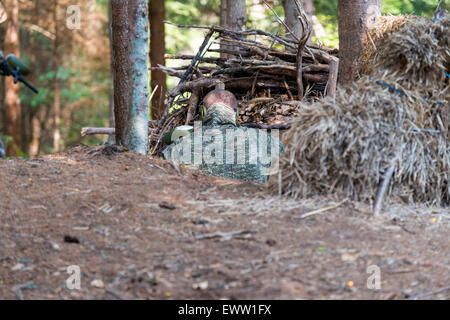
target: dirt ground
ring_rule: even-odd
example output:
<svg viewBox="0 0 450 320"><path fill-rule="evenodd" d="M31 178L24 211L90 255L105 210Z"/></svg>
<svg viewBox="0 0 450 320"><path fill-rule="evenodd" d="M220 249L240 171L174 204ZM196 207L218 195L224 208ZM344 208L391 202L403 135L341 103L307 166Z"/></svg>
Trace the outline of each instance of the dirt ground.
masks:
<svg viewBox="0 0 450 320"><path fill-rule="evenodd" d="M305 213L338 203L339 199L312 199L297 201L270 196L260 184L217 178L184 168L175 167L166 161L102 146L93 147L77 146L63 153L36 158L0 161L0 299L409 299L450 299L450 245L449 241L450 213L446 209L410 207L392 204L382 218L372 218L369 206L348 201L334 209L302 218ZM67 266L78 265L81 271L81 290L71 290L66 286ZM367 282L371 275L366 268L374 264L380 269L381 289L368 289Z"/></svg>

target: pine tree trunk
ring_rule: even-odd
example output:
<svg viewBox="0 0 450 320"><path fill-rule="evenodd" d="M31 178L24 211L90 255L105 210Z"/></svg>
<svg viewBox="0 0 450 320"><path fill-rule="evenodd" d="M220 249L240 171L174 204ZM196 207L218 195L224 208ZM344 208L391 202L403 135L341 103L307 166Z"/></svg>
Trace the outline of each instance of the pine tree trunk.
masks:
<svg viewBox="0 0 450 320"><path fill-rule="evenodd" d="M339 83L344 84L354 81L358 76L360 64L360 59L365 41L367 36L367 31L376 18L381 14L381 0L338 0L338 7L339 33Z"/></svg>
<svg viewBox="0 0 450 320"><path fill-rule="evenodd" d="M21 142L21 106L19 92L19 84L14 84L14 79L8 76L5 80L5 96L6 118L6 135L12 137L12 141L7 146L7 155L12 156L16 156L19 154ZM20 55L19 26L18 27L19 19L19 4L18 0L6 0L5 5L8 16L6 33L5 38L5 54L14 53L18 58Z"/></svg>
<svg viewBox="0 0 450 320"><path fill-rule="evenodd" d="M150 28L150 58L151 66L157 67L159 65L165 65L165 61L164 57L165 53L165 31L164 22L165 14L165 7L164 0L150 0L149 10ZM167 88L166 85L166 74L159 70L151 70L151 83L152 91L158 84L158 89L152 99L151 103L152 119L159 119L164 109L164 99Z"/></svg>
<svg viewBox="0 0 450 320"><path fill-rule="evenodd" d="M148 153L148 105L149 101L148 74L148 39L149 34L148 25L148 0L112 0L112 31L114 90L114 104L116 143L143 154Z"/></svg>

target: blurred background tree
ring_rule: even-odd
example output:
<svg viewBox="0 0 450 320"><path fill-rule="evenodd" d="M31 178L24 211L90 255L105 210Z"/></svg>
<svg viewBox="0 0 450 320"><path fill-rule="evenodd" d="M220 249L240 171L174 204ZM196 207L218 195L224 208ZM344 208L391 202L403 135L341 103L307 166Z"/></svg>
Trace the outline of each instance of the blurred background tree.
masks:
<svg viewBox="0 0 450 320"><path fill-rule="evenodd" d="M40 91L37 96L21 85L20 90L21 120L20 129L21 137L17 154L24 156L50 153L79 143L94 144L105 141L107 137L97 136L80 137L80 129L87 126L98 127L108 127L111 90L109 28L108 11L109 0L19 0L19 31L21 59L31 66L32 73L27 77ZM164 0L165 20L178 24L220 25L220 10L221 0ZM337 0L312 0L312 18L314 25L313 43L338 48L337 17ZM180 29L173 25L165 24L165 52L169 54L194 54L203 40L205 31L196 29ZM278 32L284 34L273 12L269 10L262 0L246 0L247 14L246 28L259 28L274 33ZM382 14L412 14L431 17L437 5L438 0L382 0ZM5 82L3 77L0 81L0 136L7 142L12 140L6 134ZM67 7L75 4L80 7L80 29L69 29L67 25L68 14ZM284 19L283 0L266 0L278 15ZM0 24L0 49L5 50L5 39L8 23ZM167 82L168 89L172 88L177 82L169 76ZM176 62L168 60L167 65Z"/></svg>

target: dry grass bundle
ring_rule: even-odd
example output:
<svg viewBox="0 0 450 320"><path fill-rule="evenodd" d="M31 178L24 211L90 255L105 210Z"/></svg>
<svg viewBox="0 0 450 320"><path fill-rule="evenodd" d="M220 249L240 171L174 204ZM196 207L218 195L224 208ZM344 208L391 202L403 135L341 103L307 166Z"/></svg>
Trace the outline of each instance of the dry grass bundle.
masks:
<svg viewBox="0 0 450 320"><path fill-rule="evenodd" d="M304 105L298 117L284 137L289 146L280 160L280 175L272 177L269 182L269 187L274 193L281 189L282 193L295 197L307 197L312 195L337 193L358 200L373 200L384 174L391 165L391 160L399 153L399 159L388 189L389 194L411 202L416 201L444 205L448 205L450 201L449 173L450 169L449 128L448 108L394 93L364 77L353 86L344 90L338 90L335 100L328 98L316 104Z"/></svg>
<svg viewBox="0 0 450 320"><path fill-rule="evenodd" d="M437 23L419 17L381 17L368 37L368 43L365 51L363 71L367 74L350 87L338 90L335 99L327 98L316 104L303 105L299 112L299 116L292 124L292 128L283 136L288 146L280 162L280 175L269 180L269 189L295 197L306 197L314 195L335 193L358 200L373 201L386 173L395 168L393 176L389 181L388 194L408 202L418 202L446 206L450 205L450 132L449 81L443 72L449 72L450 62L449 35L450 17L445 17ZM376 83L375 79L383 82Z"/></svg>
<svg viewBox="0 0 450 320"><path fill-rule="evenodd" d="M367 42L363 50L361 61L361 69L363 74L371 74L374 68L373 63L375 56L377 53L377 49L380 44L380 41L399 29L401 27L409 20L419 19L419 17L414 16L396 15L398 16L390 15L378 17L375 22L372 26L367 35Z"/></svg>
<svg viewBox="0 0 450 320"><path fill-rule="evenodd" d="M449 37L448 31L450 16L445 17L436 24L425 18L408 16L400 16L398 17L384 17L380 19L375 30L371 30L371 37L374 38L376 50L373 49L373 44L367 42L366 49L366 60L362 70L366 74L371 74L375 77L387 77L395 80L400 85L407 89L427 93L429 98L435 92L442 96L442 91L448 90L448 84L445 80L444 70L448 72L450 62ZM384 22L386 26L382 27Z"/></svg>

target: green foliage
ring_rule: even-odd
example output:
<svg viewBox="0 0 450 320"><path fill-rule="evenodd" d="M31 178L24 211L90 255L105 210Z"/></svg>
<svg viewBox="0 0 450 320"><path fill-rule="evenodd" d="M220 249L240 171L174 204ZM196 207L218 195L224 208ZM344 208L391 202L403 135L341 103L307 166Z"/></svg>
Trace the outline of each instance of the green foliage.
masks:
<svg viewBox="0 0 450 320"><path fill-rule="evenodd" d="M437 6L438 2L437 0L384 0L382 3L382 14L393 14L395 15L400 14L412 14L421 16L432 17Z"/></svg>
<svg viewBox="0 0 450 320"><path fill-rule="evenodd" d="M58 77L61 90L61 105L63 110L70 110L70 126L62 125L61 132L66 145L72 145L81 142L91 144L104 141L107 137L89 136L81 139L79 135L81 127L94 126L109 126L109 100L110 72L109 59L91 59L82 45L58 48L63 61L58 71ZM35 113L42 107L51 110L54 96L53 87L54 74L53 67L53 41L38 32L22 28L21 33L22 39L27 39L28 43L23 43L21 59L31 67L32 73L28 78L39 90L39 94L34 94L21 85L20 95L23 108L32 108ZM200 25L219 25L220 0L165 0L166 20L177 24ZM166 23L166 51L170 54L195 54L204 39L205 30L195 29L182 29ZM338 47L337 8L338 0L314 0L315 15L324 31L323 35L312 38L316 43L320 42L329 47ZM382 0L382 14L411 14L432 17L439 0ZM259 4L252 0L247 0L248 23L246 28L258 28L274 33L285 34L276 16L263 3ZM108 32L107 19L109 0L95 0L90 8L103 16L105 36ZM267 0L280 18L285 18L281 0ZM50 152L52 143L48 133L44 133L42 148L43 152ZM169 88L173 87L179 80L169 76L168 81ZM186 61L177 63L169 59L166 64L173 66L189 63Z"/></svg>
<svg viewBox="0 0 450 320"><path fill-rule="evenodd" d="M34 95L31 100L29 104L33 107L37 107L39 105L43 104L47 99L49 95L50 89L48 88L40 88L39 91L39 93ZM21 95L21 101L28 100L22 96Z"/></svg>
<svg viewBox="0 0 450 320"><path fill-rule="evenodd" d="M314 0L315 14L318 20L325 30L326 35L318 39L314 37L313 39L316 43L319 41L325 45L331 47L338 47L339 42L338 37L338 30L337 7L338 0ZM382 14L391 14L395 15L402 14L413 14L428 17L432 17L439 1L435 0L381 0L382 8Z"/></svg>

